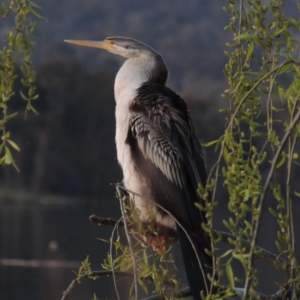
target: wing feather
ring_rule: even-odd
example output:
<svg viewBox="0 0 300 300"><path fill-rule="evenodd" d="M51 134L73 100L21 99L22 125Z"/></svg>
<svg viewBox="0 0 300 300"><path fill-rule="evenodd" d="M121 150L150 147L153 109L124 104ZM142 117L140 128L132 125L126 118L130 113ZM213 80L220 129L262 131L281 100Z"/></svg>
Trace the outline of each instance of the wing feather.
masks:
<svg viewBox="0 0 300 300"><path fill-rule="evenodd" d="M137 144L143 155L146 159L148 159L154 163L156 167L160 169L165 176L174 183L178 184L182 189L184 180L184 176L182 160L179 153L175 147L171 145L170 141L166 140L160 132L155 131L149 122L145 118L143 114L136 114L130 121L130 128L132 136L134 136L137 142Z"/></svg>
<svg viewBox="0 0 300 300"><path fill-rule="evenodd" d="M133 114L130 120L128 136L128 140L134 141L131 147L135 147L134 151L139 151L141 157L137 166L144 173L145 177L150 178L152 188L157 195L154 200L178 217L184 219L183 221L190 224L188 226L198 230L201 228L201 220L203 217L199 210L195 208L194 202L201 201L196 191L199 182L205 185L206 181L206 176L205 165L202 148L184 100L170 90L165 87L152 87L152 95L143 90L138 91L138 96L132 107Z"/></svg>

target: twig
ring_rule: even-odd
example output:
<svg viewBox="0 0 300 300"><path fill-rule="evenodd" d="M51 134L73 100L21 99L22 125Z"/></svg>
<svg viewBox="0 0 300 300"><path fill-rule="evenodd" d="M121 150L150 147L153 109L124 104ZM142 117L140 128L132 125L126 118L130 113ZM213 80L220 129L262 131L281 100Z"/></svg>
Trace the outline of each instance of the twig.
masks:
<svg viewBox="0 0 300 300"><path fill-rule="evenodd" d="M61 300L65 300L71 293L77 284L79 284L81 279L88 278L95 278L95 279L100 277L112 275L112 271L102 270L100 271L94 271L88 274L81 275L81 276L73 280L72 281L68 288L64 291ZM130 273L119 271L114 271L115 275L116 275L124 277L131 277L134 276Z"/></svg>
<svg viewBox="0 0 300 300"><path fill-rule="evenodd" d="M111 235L110 246L110 258L112 271L113 279L115 290L117 297L118 300L120 300L120 296L118 291L116 279L114 266L113 261L112 249L113 247L113 241L114 235L116 228L118 228L119 223L122 222L124 226L124 223L122 221L123 218L120 218L116 223L114 227Z"/></svg>
<svg viewBox="0 0 300 300"><path fill-rule="evenodd" d="M100 227L101 225L108 226L116 226L118 222L119 224L117 225L124 227L124 225L121 221L110 218L105 218L99 217L93 214L93 215L90 216L89 219L90 222L97 223Z"/></svg>
<svg viewBox="0 0 300 300"><path fill-rule="evenodd" d="M184 287L186 288L183 288L176 292L173 296L174 298L181 297L191 296L191 291L189 287ZM161 295L152 295L154 296L150 296L142 299L143 300L160 300L162 299Z"/></svg>

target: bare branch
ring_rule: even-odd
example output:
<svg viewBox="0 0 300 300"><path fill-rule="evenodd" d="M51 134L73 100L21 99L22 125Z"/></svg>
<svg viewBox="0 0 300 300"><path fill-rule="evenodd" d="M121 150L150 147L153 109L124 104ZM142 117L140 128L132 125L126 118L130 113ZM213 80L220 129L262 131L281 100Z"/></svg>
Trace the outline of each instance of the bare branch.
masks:
<svg viewBox="0 0 300 300"><path fill-rule="evenodd" d="M122 221L117 220L110 218L104 218L97 216L93 214L93 215L90 216L89 219L90 222L97 223L100 227L101 225L108 226L116 226L117 224L117 222L119 226L124 227L124 225Z"/></svg>

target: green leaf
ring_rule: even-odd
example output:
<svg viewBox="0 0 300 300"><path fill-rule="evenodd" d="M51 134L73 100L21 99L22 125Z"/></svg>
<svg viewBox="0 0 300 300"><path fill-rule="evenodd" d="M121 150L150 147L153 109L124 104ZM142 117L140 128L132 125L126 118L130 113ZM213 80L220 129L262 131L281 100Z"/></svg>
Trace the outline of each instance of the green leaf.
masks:
<svg viewBox="0 0 300 300"><path fill-rule="evenodd" d="M291 63L286 63L288 64L283 65L280 69L278 73L279 75L283 73L286 73L289 68L291 67Z"/></svg>
<svg viewBox="0 0 300 300"><path fill-rule="evenodd" d="M40 9L42 9L42 7L37 4L33 2L32 2L29 4L33 7Z"/></svg>
<svg viewBox="0 0 300 300"><path fill-rule="evenodd" d="M286 159L286 154L287 153L283 152L281 154L282 157L281 160L277 163L276 168L280 168L284 163Z"/></svg>
<svg viewBox="0 0 300 300"><path fill-rule="evenodd" d="M148 265L148 256L145 248L143 251L143 260L146 265Z"/></svg>
<svg viewBox="0 0 300 300"><path fill-rule="evenodd" d="M249 60L253 52L254 47L254 43L252 42L248 48L247 55L245 61L246 62Z"/></svg>
<svg viewBox="0 0 300 300"><path fill-rule="evenodd" d="M4 122L5 122L17 116L18 114L18 112L16 112L12 114L6 116Z"/></svg>
<svg viewBox="0 0 300 300"><path fill-rule="evenodd" d="M20 171L15 162L11 153L10 149L6 146L3 146L5 147L5 156L4 163L8 165L8 164L12 164L17 171L20 172Z"/></svg>
<svg viewBox="0 0 300 300"><path fill-rule="evenodd" d="M213 140L215 141L211 141L207 143L202 143L203 146L208 147L209 147L217 143L218 142L220 141L218 140Z"/></svg>
<svg viewBox="0 0 300 300"><path fill-rule="evenodd" d="M224 146L223 154L224 156L225 161L228 162L229 158L229 155L228 150L226 146Z"/></svg>
<svg viewBox="0 0 300 300"><path fill-rule="evenodd" d="M91 300L98 300L98 299L95 293L94 292L93 299Z"/></svg>
<svg viewBox="0 0 300 300"><path fill-rule="evenodd" d="M109 243L110 245L110 242L111 241L100 238L96 238L99 240L105 243Z"/></svg>
<svg viewBox="0 0 300 300"><path fill-rule="evenodd" d="M138 277L138 282L141 288L143 289L145 293L148 293L148 291L147 287L143 281L139 278Z"/></svg>
<svg viewBox="0 0 300 300"><path fill-rule="evenodd" d="M32 106L30 102L29 102L26 107L26 111L31 111L29 110L33 111L37 116L39 114L36 109Z"/></svg>
<svg viewBox="0 0 300 300"><path fill-rule="evenodd" d="M35 11L34 9L30 8L30 12L35 16L40 19L44 18L42 17L44 16L42 16Z"/></svg>
<svg viewBox="0 0 300 300"><path fill-rule="evenodd" d="M296 79L296 81L295 79L287 89L285 93L285 97L287 97L293 93L294 92L298 93L300 89L300 79Z"/></svg>
<svg viewBox="0 0 300 300"><path fill-rule="evenodd" d="M280 243L277 241L275 241L275 244L279 252L282 252L282 248Z"/></svg>
<svg viewBox="0 0 300 300"><path fill-rule="evenodd" d="M20 149L18 145L16 143L9 139L6 140L15 150L20 151Z"/></svg>
<svg viewBox="0 0 300 300"><path fill-rule="evenodd" d="M27 101L29 101L29 99L20 89L20 94L23 99Z"/></svg>
<svg viewBox="0 0 300 300"><path fill-rule="evenodd" d="M234 251L234 249L231 249L225 252L225 253L220 256L219 255L219 259L225 257Z"/></svg>
<svg viewBox="0 0 300 300"><path fill-rule="evenodd" d="M233 271L231 265L231 263L232 259L230 259L226 264L225 269L226 267L226 271L227 277L228 278L230 287L233 289L235 288L234 277Z"/></svg>
<svg viewBox="0 0 300 300"><path fill-rule="evenodd" d="M244 34L239 35L234 38L234 40L238 40L249 39L254 39L254 36L248 33L244 33Z"/></svg>
<svg viewBox="0 0 300 300"><path fill-rule="evenodd" d="M1 154L4 148L4 144L6 143L2 142L0 146L0 154Z"/></svg>
<svg viewBox="0 0 300 300"><path fill-rule="evenodd" d="M278 216L278 212L277 212L273 209L270 207L269 206L269 211L276 219Z"/></svg>

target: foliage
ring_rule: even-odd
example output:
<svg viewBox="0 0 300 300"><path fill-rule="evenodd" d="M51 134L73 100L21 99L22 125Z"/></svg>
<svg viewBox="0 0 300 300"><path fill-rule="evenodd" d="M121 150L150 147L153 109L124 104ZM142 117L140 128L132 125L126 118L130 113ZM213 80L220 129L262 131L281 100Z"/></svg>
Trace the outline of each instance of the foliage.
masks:
<svg viewBox="0 0 300 300"><path fill-rule="evenodd" d="M269 190L273 195L268 197L277 203L275 209L269 208L278 223L278 233L276 243L280 256L285 256L290 265L287 283L292 292L292 298L296 300L296 292L299 288L300 273L296 271L298 267L295 256L295 241L292 208L296 185L292 180L292 173L298 158L296 147L300 131L298 122L300 117L299 104L300 73L299 64L299 40L295 37L300 28L300 21L284 15L284 1L278 0L265 1L255 0L238 1L228 0L229 7L224 9L230 16L230 22L226 29L233 31L234 43L227 44L229 49L226 53L229 59L224 71L229 87L222 96L228 100L228 108L222 111L228 115L226 130L219 140L215 141L219 152L219 158L211 172L209 188L211 189L213 203L217 201L217 182L223 179L222 184L226 187L229 199L228 206L231 216L224 223L228 230L237 237L231 241L233 249L222 256L226 258L225 266L230 286L234 287L237 282L243 283L245 290L244 299L248 298L258 285L258 270L253 263L261 221L262 212L266 207L266 200ZM231 265L233 260L239 261L244 269L244 276L240 279L232 270ZM251 244L249 251L243 246L242 240L247 240ZM262 170L266 164L269 172L264 176ZM220 259L216 259L216 267L221 268ZM208 223L212 231L212 222Z"/></svg>
<svg viewBox="0 0 300 300"><path fill-rule="evenodd" d="M26 112L30 110L36 113L36 111L32 105L32 101L37 99L36 88L34 84L35 78L35 73L32 68L31 56L34 44L31 40L32 33L35 27L35 23L31 19L32 16L41 17L36 11L39 7L32 0L8 0L7 3L3 2L0 11L3 20L10 18L14 18L15 23L13 28L7 30L6 35L7 41L0 52L0 79L1 83L0 88L0 106L3 115L0 121L0 129L2 132L2 142L0 146L0 154L4 154L0 160L0 164L5 165L11 164L18 169L10 150L12 148L20 152L18 145L10 139L10 132L6 130L6 125L8 121L16 116L17 112L10 112L8 102L15 93L14 86L16 76L16 64L19 62L23 77L21 80L25 90L19 91L22 98L27 102L26 107Z"/></svg>

